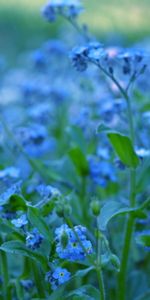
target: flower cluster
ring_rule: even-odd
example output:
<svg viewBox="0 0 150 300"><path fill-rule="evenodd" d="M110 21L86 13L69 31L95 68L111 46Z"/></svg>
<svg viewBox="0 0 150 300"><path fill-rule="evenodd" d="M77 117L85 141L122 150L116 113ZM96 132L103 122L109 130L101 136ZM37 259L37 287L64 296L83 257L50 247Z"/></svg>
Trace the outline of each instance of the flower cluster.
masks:
<svg viewBox="0 0 150 300"><path fill-rule="evenodd" d="M68 18L75 18L82 10L81 4L80 4L79 0L51 0L43 9L43 16L50 22L52 22L56 20L56 15L60 15L64 16Z"/></svg>
<svg viewBox="0 0 150 300"><path fill-rule="evenodd" d="M111 77L112 75L113 77L115 70L117 74L119 68L119 70L123 75L127 75L132 76L132 81L138 78L142 74L144 73L147 67L149 56L146 52L138 50L131 49L127 50L123 50L120 48L116 49L104 48L103 45L97 42L91 42L86 45L74 48L71 53L71 57L74 67L79 71L84 71L88 68L88 64L91 62L99 67Z"/></svg>
<svg viewBox="0 0 150 300"><path fill-rule="evenodd" d="M27 234L26 239L26 246L32 250L34 250L40 247L41 244L43 240L43 236L40 234L39 233L37 229L35 227L32 231Z"/></svg>
<svg viewBox="0 0 150 300"><path fill-rule="evenodd" d="M58 267L57 267L54 272L52 271L51 273L51 271L46 274L46 281L48 281L51 285L52 290L58 289L57 288L58 286L63 284L69 280L70 278L71 273L64 268Z"/></svg>
<svg viewBox="0 0 150 300"><path fill-rule="evenodd" d="M91 254L93 251L91 242L86 238L86 228L82 226L79 225L74 227L74 231L65 224L64 223L61 227L57 228L55 232L56 234L56 250L57 254L60 258L72 261L84 260L87 254Z"/></svg>

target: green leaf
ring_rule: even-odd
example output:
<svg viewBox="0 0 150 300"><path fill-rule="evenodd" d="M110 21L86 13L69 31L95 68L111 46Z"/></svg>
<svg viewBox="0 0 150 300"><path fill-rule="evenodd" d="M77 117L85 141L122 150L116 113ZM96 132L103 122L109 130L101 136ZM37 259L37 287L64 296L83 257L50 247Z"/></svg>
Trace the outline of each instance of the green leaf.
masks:
<svg viewBox="0 0 150 300"><path fill-rule="evenodd" d="M87 161L85 156L83 152L81 151L79 147L75 147L75 148L70 149L68 153L70 158L71 158L72 161L75 166L77 171L80 176L87 176L89 173L89 168L88 161Z"/></svg>
<svg viewBox="0 0 150 300"><path fill-rule="evenodd" d="M10 205L12 210L15 211L20 210L25 211L27 210L27 206L28 204L26 200L21 196L16 194L14 194L10 197L9 201L9 205Z"/></svg>
<svg viewBox="0 0 150 300"><path fill-rule="evenodd" d="M101 212L99 218L99 224L100 230L105 231L109 222L113 217L124 214L131 213L135 213L133 212L137 211L137 208L131 208L123 206L122 205L120 202L113 201L109 201L102 207Z"/></svg>
<svg viewBox="0 0 150 300"><path fill-rule="evenodd" d="M94 286L90 285L85 285L69 293L65 299L70 299L70 297L74 296L78 296L75 298L72 299L78 299L82 300L80 299L87 300L99 300L100 298L100 293Z"/></svg>
<svg viewBox="0 0 150 300"><path fill-rule="evenodd" d="M140 234L136 237L136 242L141 245L145 247L146 247L150 248L150 232L144 231L146 232L144 232Z"/></svg>
<svg viewBox="0 0 150 300"><path fill-rule="evenodd" d="M40 216L40 213L38 209L34 207L28 207L28 218L32 225L37 228L42 235L49 241L52 239L52 232L51 234L50 230L43 217Z"/></svg>
<svg viewBox="0 0 150 300"><path fill-rule="evenodd" d="M24 237L17 228L14 228L14 224L13 226L10 221L6 220L7 219L0 218L0 228L1 234L13 234L13 238L14 236L18 238L19 240L24 241Z"/></svg>
<svg viewBox="0 0 150 300"><path fill-rule="evenodd" d="M136 168L139 164L140 161L133 148L131 140L130 141L129 137L122 135L118 133L108 133L108 137L116 152L122 162L129 167Z"/></svg>
<svg viewBox="0 0 150 300"><path fill-rule="evenodd" d="M94 267L92 266L85 269L81 270L80 270L76 272L75 277L78 277L76 278L80 277L81 278L87 275L90 271L94 270Z"/></svg>
<svg viewBox="0 0 150 300"><path fill-rule="evenodd" d="M9 241L4 243L0 246L0 250L1 250L8 253L15 254L28 257L32 259L37 261L37 262L41 263L42 267L46 270L47 270L47 260L44 256L39 253L35 251L33 251L29 249L21 242L17 240L15 241Z"/></svg>

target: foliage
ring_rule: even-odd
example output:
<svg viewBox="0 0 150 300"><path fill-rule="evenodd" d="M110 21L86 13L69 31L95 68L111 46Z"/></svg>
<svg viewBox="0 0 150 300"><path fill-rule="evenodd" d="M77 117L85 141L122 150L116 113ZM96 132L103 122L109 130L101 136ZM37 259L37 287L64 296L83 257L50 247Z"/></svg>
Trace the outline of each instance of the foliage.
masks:
<svg viewBox="0 0 150 300"><path fill-rule="evenodd" d="M149 93L150 58L147 44L127 49L120 47L106 47L94 38L85 25L78 23L78 17L84 10L79 0L53 0L46 4L42 11L43 16L49 23L54 22L60 17L69 23L77 33L66 37L66 29L62 30L62 40L48 40L38 49L26 55L26 62L11 72L5 72L1 62L1 69L3 76L1 84L1 93L0 128L1 132L0 147L1 162L0 167L1 192L0 203L0 258L1 262L0 275L0 298L6 300L46 299L57 300L61 297L65 299L137 300L149 298L149 281L150 269L149 264L150 236L149 223L150 219L149 174L150 167L149 132L150 128ZM72 42L75 46L71 49Z"/></svg>

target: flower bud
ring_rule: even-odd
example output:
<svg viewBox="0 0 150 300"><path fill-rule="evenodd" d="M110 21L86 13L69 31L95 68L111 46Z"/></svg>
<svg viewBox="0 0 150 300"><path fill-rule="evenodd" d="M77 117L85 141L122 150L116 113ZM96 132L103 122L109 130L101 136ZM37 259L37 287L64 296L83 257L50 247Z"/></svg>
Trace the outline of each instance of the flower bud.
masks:
<svg viewBox="0 0 150 300"><path fill-rule="evenodd" d="M116 255L112 254L110 260L112 264L119 273L120 267L120 261L118 257Z"/></svg>
<svg viewBox="0 0 150 300"><path fill-rule="evenodd" d="M62 247L65 249L68 243L68 236L66 232L64 230L63 233L61 235L61 239L60 239Z"/></svg>
<svg viewBox="0 0 150 300"><path fill-rule="evenodd" d="M65 204L64 209L64 213L65 217L66 217L70 216L72 212L72 208L71 208L70 204Z"/></svg>
<svg viewBox="0 0 150 300"><path fill-rule="evenodd" d="M98 200L93 200L91 203L91 208L92 212L95 216L99 216L100 212L100 208L101 210L100 205L100 204Z"/></svg>
<svg viewBox="0 0 150 300"><path fill-rule="evenodd" d="M59 203L56 207L56 214L60 217L64 217L64 209L63 205Z"/></svg>

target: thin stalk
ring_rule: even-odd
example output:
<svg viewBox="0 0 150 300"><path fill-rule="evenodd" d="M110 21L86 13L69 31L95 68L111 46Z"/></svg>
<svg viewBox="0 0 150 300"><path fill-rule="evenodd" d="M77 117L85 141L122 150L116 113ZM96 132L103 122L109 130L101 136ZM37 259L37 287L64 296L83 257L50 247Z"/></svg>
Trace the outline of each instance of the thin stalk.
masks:
<svg viewBox="0 0 150 300"><path fill-rule="evenodd" d="M132 237L132 235L134 227L134 219L131 214L128 218L126 224L125 234L123 250L122 249L122 254L120 270L118 280L118 300L125 300L126 298L126 279L128 263L129 254ZM129 131L130 137L133 145L134 147L134 142L135 138L134 133L134 127L132 114L132 110L129 96L128 95L129 86L127 90L123 88L113 75L112 75L99 64L98 65L98 66L104 74L108 77L115 83L119 90L122 95L126 101L127 105L127 112L129 124ZM130 206L131 208L135 207L136 201L136 170L130 169Z"/></svg>
<svg viewBox="0 0 150 300"><path fill-rule="evenodd" d="M4 251L0 251L1 261L1 266L2 274L3 284L2 282L3 288L3 299L6 300L11 300L11 296L9 292L8 291L9 276L8 271L7 255Z"/></svg>
<svg viewBox="0 0 150 300"><path fill-rule="evenodd" d="M15 283L16 288L16 292L17 298L18 300L22 300L24 296L23 291L23 289L18 279L17 279Z"/></svg>
<svg viewBox="0 0 150 300"><path fill-rule="evenodd" d="M89 224L88 219L88 205L86 195L86 186L87 180L85 176L84 175L81 179L81 186L80 199L82 207L82 214L83 220L84 220L86 225L88 225Z"/></svg>
<svg viewBox="0 0 150 300"><path fill-rule="evenodd" d="M35 262L32 261L32 267L34 279L36 287L38 292L38 296L42 298L45 298L45 289L43 283L43 279L37 266Z"/></svg>
<svg viewBox="0 0 150 300"><path fill-rule="evenodd" d="M126 224L124 243L124 244L122 252L121 263L119 275L118 280L118 300L125 300L126 298L126 280L128 263L130 248L134 226L134 219L132 215L129 215ZM134 169L130 169L130 207L134 209L136 202L136 170ZM134 146L134 141L135 137L134 136L134 128L132 115L132 111L129 96L128 98L128 94L126 97L128 117L129 123L129 131L131 140Z"/></svg>
<svg viewBox="0 0 150 300"><path fill-rule="evenodd" d="M99 232L98 217L97 219L97 265L96 270L98 281L100 292L100 300L105 300L105 290L104 285L102 272L101 261L101 243L102 239L100 231Z"/></svg>

